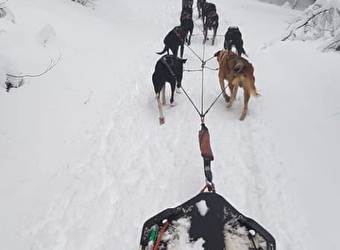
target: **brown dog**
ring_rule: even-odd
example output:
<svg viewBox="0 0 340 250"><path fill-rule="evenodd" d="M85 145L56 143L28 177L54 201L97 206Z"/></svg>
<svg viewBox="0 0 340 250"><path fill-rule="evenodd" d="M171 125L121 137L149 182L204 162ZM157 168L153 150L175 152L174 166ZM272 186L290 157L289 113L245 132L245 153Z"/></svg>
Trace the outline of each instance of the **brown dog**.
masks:
<svg viewBox="0 0 340 250"><path fill-rule="evenodd" d="M218 74L219 80L220 85L223 96L227 103L226 107L231 107L236 98L238 87L242 87L244 91L244 107L241 115L239 120L244 120L247 114L248 110L248 103L251 95L252 95L257 97L261 95L256 91L255 84L254 69L251 63L250 63L245 59L239 56L235 53L231 51L222 50L217 52L213 55L216 57L219 64L219 70ZM229 89L230 89L231 97L226 94L224 80L227 80Z"/></svg>

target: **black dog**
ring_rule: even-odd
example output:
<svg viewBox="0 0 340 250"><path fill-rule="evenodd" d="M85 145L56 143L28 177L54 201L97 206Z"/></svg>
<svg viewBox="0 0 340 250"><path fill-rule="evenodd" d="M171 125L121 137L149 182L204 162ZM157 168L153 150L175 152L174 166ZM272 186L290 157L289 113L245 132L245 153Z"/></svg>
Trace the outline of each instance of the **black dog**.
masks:
<svg viewBox="0 0 340 250"><path fill-rule="evenodd" d="M180 89L183 75L183 65L187 59L181 59L175 56L171 55L165 55L159 59L156 64L154 72L152 76L152 80L157 101L158 105L159 113L159 120L160 124L164 124L164 119L162 107L166 103L165 98L165 86L166 82L169 82L171 86L171 93L170 102L171 106L175 106L174 97L174 93L176 86ZM162 101L161 98L161 91L162 93Z"/></svg>
<svg viewBox="0 0 340 250"><path fill-rule="evenodd" d="M201 18L202 16L202 11L203 7L206 2L206 0L197 0L197 4L198 18Z"/></svg>
<svg viewBox="0 0 340 250"><path fill-rule="evenodd" d="M203 43L204 45L207 39L208 30L213 30L212 45L214 45L214 43L217 31L219 24L219 17L216 11L216 7L215 4L209 3L206 2L203 6L202 12L203 24L203 30L204 38Z"/></svg>
<svg viewBox="0 0 340 250"><path fill-rule="evenodd" d="M194 23L192 17L192 8L188 7L183 7L181 14L180 19L181 26L184 32L186 33L185 40L186 41L189 46L191 42L191 38L193 31L194 27Z"/></svg>
<svg viewBox="0 0 340 250"><path fill-rule="evenodd" d="M224 49L230 51L231 51L233 45L236 49L239 56L242 56L242 54L247 55L243 47L243 44L242 35L238 27L236 26L233 26L229 27L225 35L224 45Z"/></svg>
<svg viewBox="0 0 340 250"><path fill-rule="evenodd" d="M182 8L187 7L188 7L192 8L193 6L193 0L182 0Z"/></svg>
<svg viewBox="0 0 340 250"><path fill-rule="evenodd" d="M179 45L181 47L180 50L180 55L181 59L183 57L184 47L184 42L186 35L186 34L181 26L176 26L168 33L164 39L164 42L165 46L162 52L157 52L157 54L164 54L166 51L169 55L169 49L171 50L173 55L177 57Z"/></svg>
<svg viewBox="0 0 340 250"><path fill-rule="evenodd" d="M216 5L215 4L204 1L205 2L201 3L202 7L202 15L203 25L206 21L206 18L209 13L215 12L215 13L217 12L216 7Z"/></svg>

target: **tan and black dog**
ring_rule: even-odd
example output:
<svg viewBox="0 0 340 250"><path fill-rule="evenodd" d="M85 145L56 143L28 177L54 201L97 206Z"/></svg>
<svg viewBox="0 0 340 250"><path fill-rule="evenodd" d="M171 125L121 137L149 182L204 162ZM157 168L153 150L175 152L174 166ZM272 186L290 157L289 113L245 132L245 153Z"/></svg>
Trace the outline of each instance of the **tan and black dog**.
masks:
<svg viewBox="0 0 340 250"><path fill-rule="evenodd" d="M248 110L248 103L251 95L257 97L261 95L256 91L255 82L254 69L251 63L250 63L245 59L239 56L235 52L224 50L220 51L216 52L214 56L216 57L219 64L219 69L218 73L219 81L221 89L223 96L227 103L226 107L231 107L236 98L238 87L242 87L244 91L244 107L241 115L239 120L244 120L247 114ZM228 86L231 94L230 98L226 93L224 80L228 80Z"/></svg>

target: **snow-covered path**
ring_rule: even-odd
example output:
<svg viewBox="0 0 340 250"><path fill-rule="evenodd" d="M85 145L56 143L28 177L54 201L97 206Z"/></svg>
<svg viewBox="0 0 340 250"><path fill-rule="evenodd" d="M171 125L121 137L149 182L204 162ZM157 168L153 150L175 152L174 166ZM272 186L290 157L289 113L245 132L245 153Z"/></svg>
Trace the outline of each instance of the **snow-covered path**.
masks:
<svg viewBox="0 0 340 250"><path fill-rule="evenodd" d="M155 52L163 49L163 39L167 32L178 24L181 6L167 1L150 0L140 5L131 0L113 3L107 0L101 0L94 11L69 1L53 1L35 0L31 4L18 0L10 6L17 16L17 24L8 27L8 33L14 32L32 40L37 30L48 22L57 33L55 41L44 49L30 43L31 48L43 59L45 54L62 54L58 65L44 77L28 80L25 86L0 95L0 133L0 193L1 197L0 230L1 249L137 249L142 225L145 220L167 207L174 207L195 195L204 185L203 167L198 144L199 117L184 94L175 94L176 107L164 106L165 125L158 126L158 113L150 76L159 57ZM227 110L221 97L206 116L206 124L210 131L212 147L215 157L213 164L214 181L218 192L244 214L255 219L273 234L277 241L278 249L310 249L305 232L309 216L316 211L303 214L303 204L296 201L306 190L296 192L298 178L303 175L304 158L300 157L302 148L306 146L299 136L308 137L312 133L300 119L301 112L295 112L301 97L305 100L303 90L322 75L314 72L305 80L295 68L302 65L304 53L315 53L314 44L282 43L277 41L289 22L298 12L249 0L224 1L215 0L220 18L219 35L223 35L229 25L240 25L250 61L254 64L257 89L264 97L250 100L250 115L242 123L238 119L242 106L241 93L232 109ZM201 74L196 72L185 72L182 84L199 108L201 104ZM206 70L204 81L204 108L208 108L220 92L216 71ZM339 121L336 108L331 106L339 87L328 102L322 103L315 117L321 117L326 108L333 117L323 118L315 132L323 130L328 119L332 120L332 132L339 136ZM201 22L197 19L191 48L202 56L202 37L198 35ZM200 69L200 61L185 47L186 69ZM223 36L218 36L214 48L208 43L205 49L206 59L222 48ZM340 61L335 55L314 54L310 58L320 58L320 68L326 56L336 63ZM43 60L37 60L31 66L28 62L20 68L44 65ZM295 144L298 156L288 146L296 138ZM218 65L214 58L207 64L214 69ZM327 135L330 146L340 144ZM316 122L310 113L306 113L307 121ZM297 56L295 61L290 60L290 52ZM317 85L313 85L313 96L318 92ZM331 158L329 163L331 170L335 162ZM308 107L300 107L302 111L308 111ZM313 62L306 62L313 69ZM299 127L297 132L291 124ZM331 73L334 67L327 68Z"/></svg>

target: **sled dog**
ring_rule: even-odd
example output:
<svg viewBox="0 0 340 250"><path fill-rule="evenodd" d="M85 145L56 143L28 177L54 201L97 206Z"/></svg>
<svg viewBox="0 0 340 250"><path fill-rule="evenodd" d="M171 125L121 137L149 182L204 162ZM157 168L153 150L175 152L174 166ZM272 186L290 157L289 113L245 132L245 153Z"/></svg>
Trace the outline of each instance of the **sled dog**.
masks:
<svg viewBox="0 0 340 250"><path fill-rule="evenodd" d="M184 42L186 35L186 34L181 26L176 26L165 36L164 41L164 48L161 52L157 52L157 54L164 54L166 51L168 55L169 53L169 49L171 50L174 56L177 56L178 52L178 48L180 47L180 57L182 58L184 50Z"/></svg>
<svg viewBox="0 0 340 250"><path fill-rule="evenodd" d="M154 72L152 76L152 80L153 84L159 111L159 121L161 126L165 122L163 113L162 106L166 104L165 95L165 88L166 82L170 83L171 89L170 105L175 107L176 103L174 101L174 94L176 87L179 88L181 87L182 78L183 74L183 65L187 59L182 59L177 57L173 55L165 55L159 59L156 64Z"/></svg>
<svg viewBox="0 0 340 250"><path fill-rule="evenodd" d="M204 34L203 44L205 44L207 40L208 30L213 30L212 41L212 45L214 45L216 35L219 24L219 17L216 11L216 7L215 4L206 2L207 3L204 3L202 11L203 25L203 36Z"/></svg>
<svg viewBox="0 0 340 250"><path fill-rule="evenodd" d="M243 44L242 35L238 27L236 26L230 26L227 31L225 35L224 45L224 49L227 50L231 51L233 45L235 47L239 56L242 56L242 54L247 55L243 47Z"/></svg>
<svg viewBox="0 0 340 250"><path fill-rule="evenodd" d="M181 14L180 19L181 26L185 34L185 41L189 46L191 42L191 37L193 33L194 25L194 23L192 17L192 8L186 7L185 6L182 10Z"/></svg>
<svg viewBox="0 0 340 250"><path fill-rule="evenodd" d="M248 112L248 103L251 95L257 97L261 95L256 91L255 82L254 69L251 63L250 63L245 59L239 56L235 52L224 50L222 50L215 53L214 56L216 57L219 64L218 75L220 87L224 97L227 103L225 107L229 108L231 107L236 98L237 92L239 87L243 88L244 94L244 105L243 110L239 119L244 120ZM228 80L228 85L230 92L230 98L226 93L224 80Z"/></svg>

